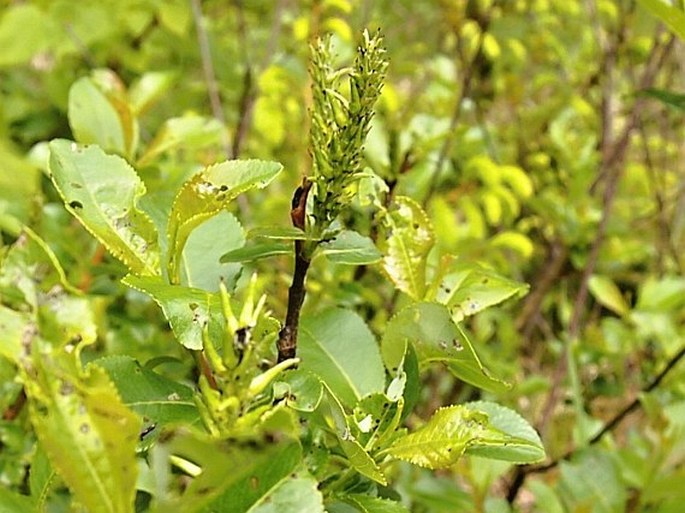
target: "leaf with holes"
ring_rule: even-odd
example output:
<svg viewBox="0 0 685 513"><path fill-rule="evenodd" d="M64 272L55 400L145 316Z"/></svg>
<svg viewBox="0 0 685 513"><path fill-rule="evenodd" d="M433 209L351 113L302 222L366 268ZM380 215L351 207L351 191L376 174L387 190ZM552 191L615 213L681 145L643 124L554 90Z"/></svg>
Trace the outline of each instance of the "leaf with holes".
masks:
<svg viewBox="0 0 685 513"><path fill-rule="evenodd" d="M407 197L397 197L384 217L384 223L388 231L388 235L383 251L384 255L382 262L383 268L392 282L400 290L416 300L423 300L426 289L426 259L434 244L434 235L432 226L428 217L419 204Z"/></svg>
<svg viewBox="0 0 685 513"><path fill-rule="evenodd" d="M121 157L106 154L96 146L82 146L68 140L56 140L49 143L50 150L49 169L52 180L67 208L84 226L94 236L116 257L132 271L138 274L154 275L159 273L159 255L157 247L157 233L150 218L137 208L138 201L146 192L145 186L131 166Z"/></svg>

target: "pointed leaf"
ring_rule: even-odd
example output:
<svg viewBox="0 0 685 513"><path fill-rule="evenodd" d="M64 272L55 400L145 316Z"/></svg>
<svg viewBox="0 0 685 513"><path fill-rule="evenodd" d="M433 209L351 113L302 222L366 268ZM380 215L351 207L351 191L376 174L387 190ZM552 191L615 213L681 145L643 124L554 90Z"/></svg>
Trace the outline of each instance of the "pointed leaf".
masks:
<svg viewBox="0 0 685 513"><path fill-rule="evenodd" d="M517 463L534 463L545 459L545 451L541 440L538 434L528 422L516 412L508 408L492 402L479 401L467 403L464 406L474 412L481 412L487 414L490 428L500 433L490 438L481 438L468 446L466 453L483 457Z"/></svg>
<svg viewBox="0 0 685 513"><path fill-rule="evenodd" d="M441 362L445 363L453 374L472 385L491 391L500 391L507 388L507 384L490 375L488 371L484 368L470 342L465 335L453 321L446 307L440 304L423 302L411 305L397 314L389 321L381 343L382 354L386 366L392 373L396 371L406 352L410 343L415 349L420 363Z"/></svg>
<svg viewBox="0 0 685 513"><path fill-rule="evenodd" d="M240 194L255 187L263 188L281 172L282 167L280 163L255 160L233 160L211 166L196 174L182 186L174 201L168 224L169 254L168 270L171 281L176 282L178 277L177 273L183 249L192 230L205 221L223 210Z"/></svg>
<svg viewBox="0 0 685 513"><path fill-rule="evenodd" d="M162 278L128 275L121 282L148 295L161 307L178 341L188 349L198 350L202 349L202 333L205 323L209 322L210 339L219 340L223 334L222 325L221 302L218 296L202 290L163 283Z"/></svg>
<svg viewBox="0 0 685 513"><path fill-rule="evenodd" d="M302 369L296 369L285 373L279 381L274 384L274 389L282 387L285 400L287 405L295 410L303 412L314 412L323 398L323 385L318 377L312 373Z"/></svg>
<svg viewBox="0 0 685 513"><path fill-rule="evenodd" d="M80 503L93 513L133 513L137 467L135 452L140 426L140 422L136 415L123 405L114 386L103 369L92 366L79 376L72 370L77 364L64 362L69 358L73 359L73 355L66 355L59 362L47 355L35 355L28 371L33 374L23 381L29 402L30 417L41 445L46 451L53 466L63 478Z"/></svg>
<svg viewBox="0 0 685 513"><path fill-rule="evenodd" d="M426 258L434 244L434 234L429 218L417 202L406 197L398 197L395 201L385 218L385 222L389 230L389 234L384 251L383 268L397 288L416 300L420 300L424 298L426 287Z"/></svg>
<svg viewBox="0 0 685 513"><path fill-rule="evenodd" d="M252 229L248 233L248 238L257 238L255 237L280 240L316 240L314 239L310 239L304 231L296 227L280 226L272 226L270 227L260 227Z"/></svg>
<svg viewBox="0 0 685 513"><path fill-rule="evenodd" d="M321 243L319 247L321 251L328 259L332 263L352 265L366 265L375 263L381 260L382 255L375 246L371 239L353 231L343 231L334 237L333 241Z"/></svg>
<svg viewBox="0 0 685 513"><path fill-rule="evenodd" d="M340 438L339 442L351 466L358 472L364 476L384 486L387 486L387 479L373 459L359 443L359 442L353 439Z"/></svg>
<svg viewBox="0 0 685 513"><path fill-rule="evenodd" d="M352 407L362 397L373 392L382 392L385 384L385 373L376 341L373 335L362 319L354 312L337 308L328 310L314 317L303 317L300 328L298 355L302 361L299 368L308 370L319 376L331 389L334 394L346 405Z"/></svg>
<svg viewBox="0 0 685 513"><path fill-rule="evenodd" d="M222 256L219 261L222 263L255 261L261 259L279 255L292 254L294 250L292 243L271 242L251 244L244 247L230 251Z"/></svg>
<svg viewBox="0 0 685 513"><path fill-rule="evenodd" d="M156 231L150 218L137 208L137 202L145 193L145 186L135 172L122 157L106 154L96 146L81 146L66 140L55 140L50 143L50 153L49 168L51 177L67 208L112 254L126 264L131 271L141 274L157 274L159 262Z"/></svg>

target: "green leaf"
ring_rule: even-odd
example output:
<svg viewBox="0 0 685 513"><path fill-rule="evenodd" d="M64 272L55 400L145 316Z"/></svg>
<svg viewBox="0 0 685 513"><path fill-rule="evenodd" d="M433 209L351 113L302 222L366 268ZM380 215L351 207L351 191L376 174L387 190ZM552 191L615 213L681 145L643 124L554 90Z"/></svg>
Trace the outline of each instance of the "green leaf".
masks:
<svg viewBox="0 0 685 513"><path fill-rule="evenodd" d="M177 73L168 71L145 72L130 88L129 93L131 108L136 115L140 115L149 109L163 94L167 92L177 77Z"/></svg>
<svg viewBox="0 0 685 513"><path fill-rule="evenodd" d="M0 503L3 513L25 513L33 511L37 511L34 502L32 498L12 491L8 488L0 487Z"/></svg>
<svg viewBox="0 0 685 513"><path fill-rule="evenodd" d="M685 12L678 8L668 4L662 0L638 0L639 4L653 15L663 22L672 31L682 40L685 40Z"/></svg>
<svg viewBox="0 0 685 513"><path fill-rule="evenodd" d="M352 407L362 397L373 392L382 392L385 384L385 374L376 340L362 319L355 312L335 308L316 315L316 317L303 317L300 328L298 356L302 359L300 368L308 370L319 376L331 389L334 394L346 405Z"/></svg>
<svg viewBox="0 0 685 513"><path fill-rule="evenodd" d="M220 143L225 129L219 121L213 118L208 118L192 114L181 117L168 119L149 144L145 152L137 161L137 165L141 167L152 164L161 154L179 148L187 151L189 150L202 148Z"/></svg>
<svg viewBox="0 0 685 513"><path fill-rule="evenodd" d="M161 307L178 341L188 349L199 350L203 348L202 333L205 323L209 323L210 340L220 340L223 333L222 325L221 302L218 296L202 290L164 283L161 278L155 277L137 276L128 274L121 282L148 295Z"/></svg>
<svg viewBox="0 0 685 513"><path fill-rule="evenodd" d="M401 503L392 500L360 494L346 494L339 497L340 500L355 507L360 513L409 513L409 510L404 507Z"/></svg>
<svg viewBox="0 0 685 513"><path fill-rule="evenodd" d="M270 227L260 227L252 229L248 233L248 238L254 238L258 237L263 238L281 240L316 240L314 239L308 238L307 234L302 230L296 227L280 226L274 226Z"/></svg>
<svg viewBox="0 0 685 513"><path fill-rule="evenodd" d="M55 140L50 143L50 153L49 168L51 177L67 208L109 251L135 273L152 275L158 274L159 258L157 247L157 234L151 219L137 208L137 202L145 193L145 187L135 171L120 157L106 154L97 146L81 146L66 140Z"/></svg>
<svg viewBox="0 0 685 513"><path fill-rule="evenodd" d="M544 451L538 436L532 428L515 413L501 406L491 403L478 402L465 405L457 405L439 409L425 425L405 437L399 439L388 449L382 452L394 457L421 466L433 469L448 467L453 464L466 452L485 457L520 463L531 463L544 459Z"/></svg>
<svg viewBox="0 0 685 513"><path fill-rule="evenodd" d="M124 128L118 111L106 95L94 82L90 77L82 77L73 84L69 92L69 105L68 109L70 125L75 138L80 144L93 144L97 145L106 152L115 153L126 157L129 153Z"/></svg>
<svg viewBox="0 0 685 513"><path fill-rule="evenodd" d="M168 226L169 249L168 266L170 280L175 284L178 280L178 267L184 247L191 232L199 225L223 210L240 194L255 187L263 188L279 174L283 167L280 163L255 160L235 160L213 165L196 174L184 184L174 200Z"/></svg>
<svg viewBox="0 0 685 513"><path fill-rule="evenodd" d="M268 494L257 504L248 510L248 513L324 513L323 500L322 494L318 489L318 482L311 476L304 475L289 478L282 481Z"/></svg>
<svg viewBox="0 0 685 513"><path fill-rule="evenodd" d="M490 375L481 363L470 342L466 336L453 321L445 305L424 302L411 305L398 313L389 321L381 342L381 348L385 365L392 373L397 370L410 344L415 348L419 363L424 364L435 362L445 363L453 374L466 382L489 391L501 391L506 389L508 385Z"/></svg>
<svg viewBox="0 0 685 513"><path fill-rule="evenodd" d="M445 468L455 463L463 455L467 446L484 433L487 429L487 416L470 410L463 406L458 405L439 409L425 425L404 437L400 438L389 448L383 452L395 458L410 462L417 465L432 469Z"/></svg>
<svg viewBox="0 0 685 513"><path fill-rule="evenodd" d="M490 429L499 431L500 435L492 437L492 440L480 439L467 447L466 453L488 458L518 463L533 463L541 461L546 457L543 445L538 434L530 424L517 413L510 409L493 402L478 401L467 403L464 406L472 411L487 414Z"/></svg>
<svg viewBox="0 0 685 513"><path fill-rule="evenodd" d="M419 204L407 197L398 197L385 217L385 223L389 229L389 233L383 259L383 268L397 288L416 300L420 300L424 298L426 287L426 258L434 244L434 233L428 217Z"/></svg>
<svg viewBox="0 0 685 513"><path fill-rule="evenodd" d="M27 313L15 311L0 304L0 332L2 335L0 338L0 355L17 364L23 352L22 341L30 341L37 332L37 326L31 322L31 316Z"/></svg>
<svg viewBox="0 0 685 513"><path fill-rule="evenodd" d="M605 276L593 275L588 282L589 289L592 294L599 303L610 310L619 315L625 315L631 310L623 297L619 289L611 279Z"/></svg>
<svg viewBox="0 0 685 513"><path fill-rule="evenodd" d="M621 480L620 470L617 466L612 456L599 450L579 454L578 458L572 462L562 461L561 466L561 475L558 490L564 504L576 510L583 509L597 513L620 513L626 511L627 499L626 486Z"/></svg>
<svg viewBox="0 0 685 513"><path fill-rule="evenodd" d="M234 215L224 211L209 219L200 225L190 234L182 255L182 283L190 287L198 288L211 292L218 292L220 281L224 282L229 290L232 290L239 276L242 267L236 263L220 263L219 259L224 253L243 246L245 239L242 227Z"/></svg>
<svg viewBox="0 0 685 513"><path fill-rule="evenodd" d="M277 396L284 396L287 405L297 411L304 412L312 412L316 410L323 396L323 386L319 378L312 373L302 369L296 369L285 373L274 385L274 391L281 386L282 392Z"/></svg>
<svg viewBox="0 0 685 513"><path fill-rule="evenodd" d="M250 244L242 248L237 249L224 254L219 260L221 263L253 261L274 256L288 254L292 254L294 250L292 243L272 242L266 242L264 243Z"/></svg>
<svg viewBox="0 0 685 513"><path fill-rule="evenodd" d="M204 482L209 481L214 492L219 491L218 496L207 505L199 510L203 512L243 513L266 500L273 491L282 484L288 482L292 473L301 462L301 449L298 443L289 443L269 450L263 449L257 453L240 455L238 459L229 459L221 465L222 473L207 475L205 480L202 476L194 481L190 489L191 494L200 494L203 488L207 488ZM227 484L219 485L222 481Z"/></svg>
<svg viewBox="0 0 685 513"><path fill-rule="evenodd" d="M677 93L671 91L653 88L647 88L639 94L654 98L669 106L674 108L679 111L685 111L685 94Z"/></svg>
<svg viewBox="0 0 685 513"><path fill-rule="evenodd" d="M46 453L38 443L38 445L32 459L29 475L29 487L31 492L31 496L35 502L35 511L44 511L52 488L55 483L56 474L50 462Z"/></svg>
<svg viewBox="0 0 685 513"><path fill-rule="evenodd" d="M91 365L85 372L72 370L78 363L73 361L73 355L66 355L58 361L51 356L42 355L34 348L34 357L24 382L29 404L30 417L39 440L54 467L70 488L79 502L92 513L133 513L137 467L135 452L140 426L137 416L123 405L114 386L103 369Z"/></svg>
<svg viewBox="0 0 685 513"><path fill-rule="evenodd" d="M453 319L456 323L461 322L466 317L473 315L516 295L521 294L528 289L528 285L510 280L482 267L468 267L451 273L443 277L438 289L436 296L437 301L448 306Z"/></svg>
<svg viewBox="0 0 685 513"><path fill-rule="evenodd" d="M339 440L340 445L351 466L358 472L364 476L384 486L388 484L385 476L371 456L365 450L358 441L349 438L341 437Z"/></svg>
<svg viewBox="0 0 685 513"><path fill-rule="evenodd" d="M375 246L371 239L353 231L343 231L335 236L332 241L322 243L319 247L321 251L328 259L331 263L353 265L366 265L375 263L381 260L382 255Z"/></svg>
<svg viewBox="0 0 685 513"><path fill-rule="evenodd" d="M104 369L117 388L124 404L144 418L147 424L161 424L174 423L193 424L199 420L199 414L193 399L193 392L191 388L164 377L142 366L133 358L126 356L108 356L91 362Z"/></svg>

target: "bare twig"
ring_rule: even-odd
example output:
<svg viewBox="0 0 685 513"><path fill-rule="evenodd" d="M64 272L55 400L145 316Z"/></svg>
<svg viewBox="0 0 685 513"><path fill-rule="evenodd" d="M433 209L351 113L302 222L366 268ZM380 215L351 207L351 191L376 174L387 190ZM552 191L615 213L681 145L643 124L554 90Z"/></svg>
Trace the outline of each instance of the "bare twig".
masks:
<svg viewBox="0 0 685 513"><path fill-rule="evenodd" d="M213 116L226 128L226 120L220 94L212 59L210 44L206 28L206 23L202 11L201 0L190 0L191 8L197 32L197 36L204 76ZM231 158L233 154L228 134L224 132L222 144L227 158Z"/></svg>
<svg viewBox="0 0 685 513"><path fill-rule="evenodd" d="M573 449L567 452L562 456L551 461L545 464L519 468L526 468L525 472L517 473L509 490L508 499L510 503L514 501L520 488L525 480L526 475L546 472L558 466L561 462L569 459L576 454L579 449L596 444L603 439L604 436L611 432L632 412L640 406L640 396L655 390L685 355L685 345L678 352L671 357L663 368L646 387L644 387L636 397L608 421L604 424L602 428L588 441L586 446Z"/></svg>

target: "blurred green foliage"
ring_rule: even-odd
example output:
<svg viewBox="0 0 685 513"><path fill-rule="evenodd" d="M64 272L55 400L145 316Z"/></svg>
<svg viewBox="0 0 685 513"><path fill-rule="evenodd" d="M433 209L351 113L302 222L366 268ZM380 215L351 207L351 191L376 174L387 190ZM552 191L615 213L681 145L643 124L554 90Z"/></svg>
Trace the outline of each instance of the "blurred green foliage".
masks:
<svg viewBox="0 0 685 513"><path fill-rule="evenodd" d="M358 34L365 28L383 30L390 65L363 153L364 176L355 184L357 195L338 221L342 226L372 236L384 259L360 268L345 264L378 260L369 248L354 262L315 257L309 270L302 323L307 327L301 369L273 388L307 391L302 400L289 398L291 410L310 413L321 400L332 413L352 406L360 392L384 393L374 376L344 386L340 404L307 375L331 370L317 359L341 333L328 333L320 318L334 318L388 365L406 342L389 328L418 330L414 359L443 360L439 320L459 322L461 344L475 352L467 367L480 376L483 365L493 373L491 386L479 391L467 374L424 365L414 393L401 398L416 408L403 422L417 434L431 429L430 418L440 406L484 399L511 407L539 429L552 468L527 474L512 504L513 466L472 451L437 475L402 462L391 469L392 490L356 446L339 441L354 468L376 484L373 497L364 483L325 504L328 511L393 511L398 498L409 511L678 512L682 509L685 448L685 370L676 361L685 346L685 189L682 100L680 2L615 0L431 0L213 1L198 2L181 0L52 1L3 2L0 12L0 224L2 235L0 286L0 484L0 504L9 511L70 511L70 492L83 504L102 501L104 511L128 511L106 498L136 492L136 510L182 506L184 511L285 511L293 497L319 511L317 464L324 467L317 440L309 440L308 472L301 471L302 447L296 443L227 446L181 431L161 441L158 426L221 416L220 402L192 402L199 367L175 337L155 300L169 313L175 296L148 276L131 289L120 282L128 270L71 216L48 176L48 141L61 138L96 144L140 176L128 183L150 233L165 233L176 193L200 169L233 156L283 163L283 172L264 189L254 189L230 205L220 222L237 228L217 236L210 225L193 243L179 280L202 289L200 314L220 316L227 302L215 285L221 275L235 296L267 294L264 337L272 343L276 329L268 319L284 319L292 260L272 230L272 259L226 264L205 276L200 258L214 248L212 259L241 246L255 227L290 227L291 194L310 170L308 111L313 106L308 76L309 40L331 33L337 67L351 64ZM82 467L60 468L54 444L36 444L36 437L67 439L78 453L81 424L43 435L39 418L56 406L86 413L122 449L92 472L105 477L98 496L78 488ZM264 480L225 480L227 466L241 465ZM597 442L592 438L636 398L638 406ZM283 407L272 422L289 435L297 431L296 421ZM141 407L132 381L161 403L156 411ZM25 327L36 321L60 336L48 342ZM78 461L89 461L99 443L94 429ZM138 482L130 483L121 468L139 465ZM125 452L135 436L144 460ZM274 357L272 348L250 360L258 371L261 360ZM198 40L197 21L207 33L208 50ZM663 380L654 381L670 361L675 364ZM349 359L350 368L361 368L368 359ZM271 503L256 503L271 488ZM22 407L24 383L31 407ZM409 247L404 266L396 256ZM112 415L124 419L113 429Z"/></svg>

